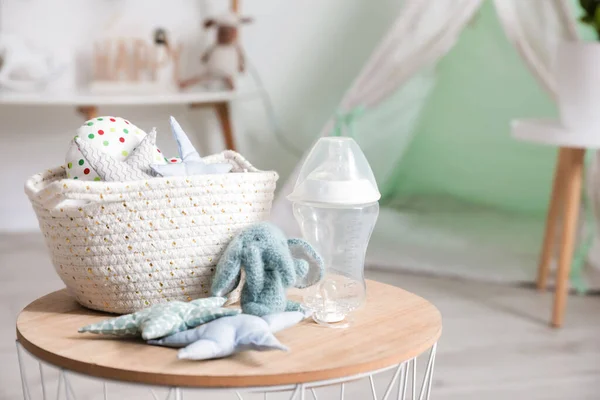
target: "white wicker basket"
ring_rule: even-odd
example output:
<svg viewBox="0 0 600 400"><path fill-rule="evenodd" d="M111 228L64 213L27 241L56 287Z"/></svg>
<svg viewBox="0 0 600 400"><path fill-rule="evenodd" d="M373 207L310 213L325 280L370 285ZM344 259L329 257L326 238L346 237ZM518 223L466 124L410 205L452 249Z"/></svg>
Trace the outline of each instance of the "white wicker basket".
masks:
<svg viewBox="0 0 600 400"><path fill-rule="evenodd" d="M233 150L204 158L208 163L229 162L234 166L230 174L159 178L127 182L90 182L65 179L65 168L61 167L32 177L27 181L25 189L36 213L56 270L67 287L81 304L89 308L116 313L128 313L162 302L176 300L186 301L208 296L215 266L222 251L232 237L242 228L268 218L278 175L272 171L259 171Z"/></svg>

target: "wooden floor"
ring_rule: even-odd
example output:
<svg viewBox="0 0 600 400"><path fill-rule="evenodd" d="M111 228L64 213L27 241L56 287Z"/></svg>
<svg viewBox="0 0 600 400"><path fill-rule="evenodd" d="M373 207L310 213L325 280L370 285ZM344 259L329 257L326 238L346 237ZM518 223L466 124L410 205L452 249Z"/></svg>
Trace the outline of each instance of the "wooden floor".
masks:
<svg viewBox="0 0 600 400"><path fill-rule="evenodd" d="M443 278L369 271L369 278L400 286L430 300L441 310L444 320L444 331L438 349L432 396L435 400L556 399L600 399L600 298L571 296L569 302L565 327L560 330L553 330L547 326L551 302L550 294L539 294L532 289L452 280ZM0 400L22 398L15 345L14 321L20 309L37 297L62 287L51 266L40 236L36 235L0 236L0 316L5 322L0 328ZM78 399L102 399L99 382L73 378L72 382ZM138 388L111 386L110 391L113 399L152 398L149 393ZM360 381L349 386L347 399L370 399L369 381ZM34 398L41 398L40 376L32 359L26 360ZM236 397L216 393L209 397L186 392L185 399L235 399ZM53 399L56 393L55 372L48 369L46 373L52 382L47 388ZM329 388L317 392L319 399L336 398ZM377 380L379 396L384 390L388 374ZM272 395L269 399L290 398Z"/></svg>

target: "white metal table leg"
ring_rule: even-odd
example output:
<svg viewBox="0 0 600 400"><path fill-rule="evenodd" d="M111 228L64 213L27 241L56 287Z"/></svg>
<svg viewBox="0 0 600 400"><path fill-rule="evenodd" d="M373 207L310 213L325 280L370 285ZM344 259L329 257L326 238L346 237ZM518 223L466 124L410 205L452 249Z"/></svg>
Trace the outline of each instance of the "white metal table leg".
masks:
<svg viewBox="0 0 600 400"><path fill-rule="evenodd" d="M56 400L58 400L60 399L61 389L63 383L62 376L62 370L60 374L59 372L58 382L57 385L57 389Z"/></svg>
<svg viewBox="0 0 600 400"><path fill-rule="evenodd" d="M373 376L372 374L369 375L369 379L371 390L371 392L373 400L377 400L377 396L375 387L374 383Z"/></svg>
<svg viewBox="0 0 600 400"><path fill-rule="evenodd" d="M294 391L293 391L289 400L294 400L296 399L296 395L298 394L300 389L300 385L296 385Z"/></svg>
<svg viewBox="0 0 600 400"><path fill-rule="evenodd" d="M23 395L24 400L31 400L31 396L30 394L24 367L23 363L20 342L19 344L18 340L14 343L16 343L17 354L19 366Z"/></svg>
<svg viewBox="0 0 600 400"><path fill-rule="evenodd" d="M413 366L412 381L412 399L415 400L416 400L416 386L417 378L416 380L417 362L417 358L413 358L412 361Z"/></svg>
<svg viewBox="0 0 600 400"><path fill-rule="evenodd" d="M47 399L47 395L45 383L45 379L43 370L43 366L41 362L42 361L38 361L38 365L39 369L41 386L42 392L42 399L45 400Z"/></svg>
<svg viewBox="0 0 600 400"><path fill-rule="evenodd" d="M62 378L64 382L66 400L75 400L75 397L72 389L70 383L67 378L67 372L64 370L62 370Z"/></svg>
<svg viewBox="0 0 600 400"><path fill-rule="evenodd" d="M155 392L151 387L149 390L153 398L153 400L159 400L158 397Z"/></svg>
<svg viewBox="0 0 600 400"><path fill-rule="evenodd" d="M433 347L431 351L431 368L429 376L429 382L428 380L426 399L428 400L430 397L431 388L432 384L435 361L437 349L437 342Z"/></svg>
<svg viewBox="0 0 600 400"><path fill-rule="evenodd" d="M421 389L419 400L425 400L429 399L432 380L434 363L436 352L437 343L431 348L430 355Z"/></svg>
<svg viewBox="0 0 600 400"><path fill-rule="evenodd" d="M398 387L398 394L397 396L398 400L404 400L405 398L406 390L408 382L408 377L410 370L410 363L405 362L404 365L402 373L401 381Z"/></svg>
<svg viewBox="0 0 600 400"><path fill-rule="evenodd" d="M394 385L397 380L399 375L403 372L404 367L404 363L403 363L399 365L398 366L395 373L386 390L382 399L383 400L387 400L387 399L391 392Z"/></svg>
<svg viewBox="0 0 600 400"><path fill-rule="evenodd" d="M183 400L183 396L182 389L178 387L174 388L174 394L175 400Z"/></svg>
<svg viewBox="0 0 600 400"><path fill-rule="evenodd" d="M289 400L306 400L306 392L310 391L313 400L318 400L316 389L327 386L340 385L339 399L343 400L345 396L345 383L352 381L368 378L371 396L373 400L388 400L395 386L397 386L397 399L405 400L409 382L411 383L412 400L430 400L437 347L434 343L429 353L429 357L420 387L417 390L417 358L410 359L398 365L367 373L328 380L316 382L292 384L277 386L263 387L208 389L233 392L239 400L244 400L243 393L263 393L266 400L270 392L290 393ZM76 395L70 381L73 376L78 377L78 373L69 371L58 367L59 372L56 396L57 400L64 398L68 400L76 400ZM16 340L16 346L24 400L33 400L27 378L23 355L24 353L31 354ZM386 386L382 397L378 397L374 378L377 374L394 369L393 375ZM46 377L42 361L33 356L38 362L38 366L41 382L41 396L43 400L48 400ZM178 387L170 387L165 400L183 400L183 390ZM108 381L102 381L103 389L103 399L108 400ZM153 400L159 399L153 389L149 388ZM207 390L202 388L197 388L198 391Z"/></svg>

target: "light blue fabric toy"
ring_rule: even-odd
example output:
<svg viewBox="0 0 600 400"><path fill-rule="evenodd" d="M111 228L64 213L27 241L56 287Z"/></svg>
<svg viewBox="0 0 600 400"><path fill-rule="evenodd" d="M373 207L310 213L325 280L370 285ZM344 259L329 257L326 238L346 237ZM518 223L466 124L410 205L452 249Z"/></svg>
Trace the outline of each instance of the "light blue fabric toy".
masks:
<svg viewBox="0 0 600 400"><path fill-rule="evenodd" d="M178 145L179 152L182 162L180 163L170 163L163 165L152 165L152 169L161 176L186 176L191 175L222 174L227 173L232 169L232 165L228 163L220 163L208 164L204 162L175 118L171 116L170 121L172 133Z"/></svg>
<svg viewBox="0 0 600 400"><path fill-rule="evenodd" d="M288 351L287 347L280 343L273 333L295 325L304 318L304 314L300 312L284 312L260 317L244 314L221 318L203 325L197 328L177 333L160 340L152 340L147 343L158 345L178 348L188 346L178 351L178 358L182 359L201 360L225 357L237 352L247 350L255 350L259 351L274 350Z"/></svg>
<svg viewBox="0 0 600 400"><path fill-rule="evenodd" d="M226 302L226 298L218 297L197 299L189 302L174 301L164 304L158 304L134 313L106 320L80 328L79 333L86 332L122 336L141 336L145 340L160 338L178 332L201 325L219 318L239 314L241 310L220 307Z"/></svg>
<svg viewBox="0 0 600 400"><path fill-rule="evenodd" d="M322 278L324 271L323 261L310 244L301 239L287 239L280 229L269 223L262 222L245 229L230 242L218 263L212 286L212 292L214 296L222 296L232 291L239 284L241 268L245 270L245 282L242 289L241 300L241 306L244 313L261 316L284 311L296 311L300 309L300 304L286 299L286 288L293 287L303 288L315 284Z"/></svg>

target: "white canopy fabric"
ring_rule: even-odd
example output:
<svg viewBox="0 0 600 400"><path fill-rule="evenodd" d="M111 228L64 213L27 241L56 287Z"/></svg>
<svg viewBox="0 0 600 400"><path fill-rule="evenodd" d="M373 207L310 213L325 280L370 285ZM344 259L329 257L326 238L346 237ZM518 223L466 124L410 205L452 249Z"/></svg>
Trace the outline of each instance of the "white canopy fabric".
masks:
<svg viewBox="0 0 600 400"><path fill-rule="evenodd" d="M517 49L531 71L541 84L553 98L556 98L555 84L552 69L555 51L560 41L565 40L578 40L574 17L571 14L566 2L562 0L530 0L526 1L512 0L495 0L495 5L499 19L509 39Z"/></svg>
<svg viewBox="0 0 600 400"><path fill-rule="evenodd" d="M436 2L436 8L420 0L408 0L391 29L373 53L365 66L342 100L340 106L340 113L350 112L357 107L372 108L397 91L414 76L435 63L453 47L462 31L481 6L482 0L444 0ZM551 72L554 50L561 40L575 40L577 36L575 23L565 2L561 0L496 0L495 4L499 18L508 37L518 50L532 72L548 92L555 98L554 84ZM290 234L297 234L298 230L286 197L293 189L302 159L280 190L273 206L272 219ZM334 120L333 116L325 125L320 136L326 135L333 130Z"/></svg>
<svg viewBox="0 0 600 400"><path fill-rule="evenodd" d="M341 111L347 111L359 106L371 109L396 90L423 67L436 62L453 47L463 28L470 20L478 9L482 0L458 0L437 2L436 7L419 0L408 0L393 27L379 46L341 102Z"/></svg>
<svg viewBox="0 0 600 400"><path fill-rule="evenodd" d="M454 46L462 30L480 7L482 0L445 0L437 2L435 7L421 0L407 0L403 9L387 35L373 53L366 65L346 94L341 102L340 113L350 112L357 107L373 108L398 90L405 83L422 69L436 62ZM293 189L303 158L280 190L272 210L272 218L289 234L298 234L299 230L294 221L290 205L286 197ZM325 136L332 130L335 118L330 118L319 136Z"/></svg>
<svg viewBox="0 0 600 400"><path fill-rule="evenodd" d="M517 49L532 73L552 98L556 100L556 84L552 71L557 45L564 40L579 40L574 19L566 2L562 0L532 0L528 1L510 0L495 0L495 6L501 23L508 37ZM583 245L581 257L575 257L579 261L573 263L573 268L582 268L587 256L589 266L600 269L600 238L596 235L593 242L593 246L587 251L586 245ZM596 204L592 204L593 212L596 217L593 226L584 226L584 232L590 230L598 231L598 218L600 214ZM596 156L588 177L588 181L598 174L598 156ZM600 198L597 193L598 184L588 184L591 198ZM582 211L584 225L588 225L585 217L587 209ZM585 242L588 238L582 238Z"/></svg>
<svg viewBox="0 0 600 400"><path fill-rule="evenodd" d="M482 4L483 0L438 0L433 8L429 2L418 0L407 0L398 18L346 93L339 106L339 113L349 115L360 109L365 109L365 119L369 110L374 110L388 99L402 91L409 92L413 86L413 98L407 100L422 109L425 99L414 99L414 88L427 96L427 84L419 85L442 57L453 48L466 25L473 19ZM553 55L559 42L563 40L577 40L575 20L571 15L566 3L561 0L495 0L494 4L502 27L532 73L554 99L555 85L552 72ZM302 160L281 188L273 206L271 219L290 235L299 235L299 230L292 213L291 204L285 197L292 191ZM415 130L405 123L398 135L405 136L394 143L398 146L390 150L401 154L412 138ZM328 135L333 131L335 116L325 124L320 136ZM406 111L398 109L397 113L412 113L411 118L417 116L419 109ZM398 232L389 232L388 238L398 237ZM381 264L380 260L372 259L370 264ZM382 177L376 173L378 180Z"/></svg>

